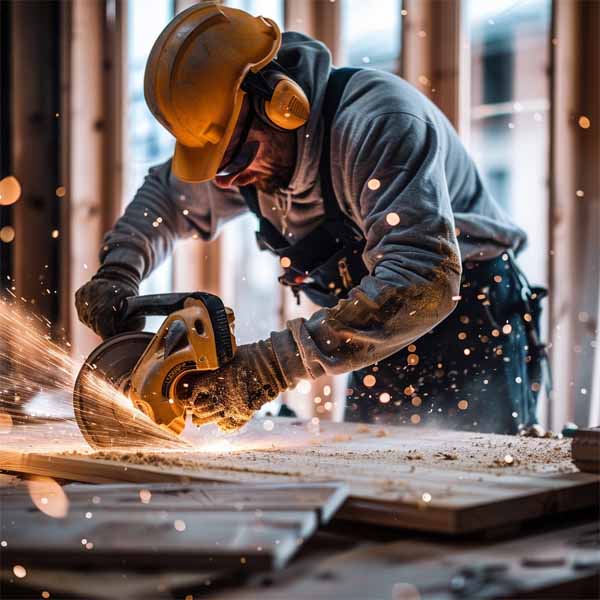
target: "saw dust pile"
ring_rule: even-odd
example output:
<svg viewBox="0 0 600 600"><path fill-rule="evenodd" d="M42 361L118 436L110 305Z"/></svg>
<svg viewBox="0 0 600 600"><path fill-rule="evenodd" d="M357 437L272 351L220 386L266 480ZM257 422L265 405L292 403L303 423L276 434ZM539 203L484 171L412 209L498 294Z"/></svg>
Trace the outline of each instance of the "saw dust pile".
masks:
<svg viewBox="0 0 600 600"><path fill-rule="evenodd" d="M354 495L376 495L386 499L420 499L424 493L438 498L453 496L455 487L486 480L492 477L563 474L577 471L571 461L569 440L521 437L432 430L408 427L389 427L383 437L381 427L341 423L321 422L316 432L312 424L289 419L272 419L275 426L266 433L260 420L256 419L242 431L216 443L205 439L201 429L190 440L197 449L181 452L158 453L152 452L103 451L86 454L89 459L155 467L165 472L171 470L222 481L341 480L349 484ZM439 480L438 484L432 486L432 479Z"/></svg>
<svg viewBox="0 0 600 600"><path fill-rule="evenodd" d="M52 339L50 321L27 310L17 302L2 300L0 306L0 430L3 445L21 447L23 443L33 444L32 450L57 451L68 448L87 447L75 422L72 405L73 385L84 359L71 357L69 342ZM90 374L87 387L89 391L84 399L86 421L103 423L105 435L110 436L111 423L125 425L151 448L158 449L187 447L186 443L165 431L132 406L129 400L100 377ZM47 435L40 439L39 423L47 423ZM29 438L28 433L34 425L37 434Z"/></svg>

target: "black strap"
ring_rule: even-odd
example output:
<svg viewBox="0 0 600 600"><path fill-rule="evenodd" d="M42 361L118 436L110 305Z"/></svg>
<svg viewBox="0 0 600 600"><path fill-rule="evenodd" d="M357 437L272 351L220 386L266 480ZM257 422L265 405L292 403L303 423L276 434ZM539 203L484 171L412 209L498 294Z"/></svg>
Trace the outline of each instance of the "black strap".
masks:
<svg viewBox="0 0 600 600"><path fill-rule="evenodd" d="M342 211L336 198L333 187L331 175L331 130L334 118L337 111L346 86L352 76L362 69L349 67L331 69L323 101L322 112L324 132L319 170L321 189L326 217L336 220L346 220L347 218ZM251 185L240 187L240 191L249 209L261 222L261 227L264 226L268 231L269 237L277 238L277 234L285 244L287 242L269 221L264 218L261 212L255 187Z"/></svg>
<svg viewBox="0 0 600 600"><path fill-rule="evenodd" d="M350 67L332 69L330 74L324 98L322 111L324 132L319 170L321 188L326 216L335 219L346 218L340 207L334 192L331 173L331 133L333 121L345 89L351 77L362 69Z"/></svg>

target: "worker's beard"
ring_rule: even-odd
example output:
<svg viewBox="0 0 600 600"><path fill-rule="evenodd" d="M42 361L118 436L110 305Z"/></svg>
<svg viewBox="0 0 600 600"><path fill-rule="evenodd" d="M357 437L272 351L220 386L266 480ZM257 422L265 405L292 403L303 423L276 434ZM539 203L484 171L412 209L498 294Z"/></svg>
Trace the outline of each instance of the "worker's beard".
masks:
<svg viewBox="0 0 600 600"><path fill-rule="evenodd" d="M255 119L242 150L250 151L254 153L248 165L238 172L216 175L215 180L216 185L225 189L233 186L242 187L248 185L253 185L262 192L272 195L279 190L288 187L294 172L296 161L296 133L292 131L283 131L275 130L260 119ZM235 158L231 164L235 165Z"/></svg>
<svg viewBox="0 0 600 600"><path fill-rule="evenodd" d="M278 170L268 176L268 178L257 177L255 187L262 192L271 195L275 194L278 190L287 188L294 170L288 168L284 173L285 167L281 166Z"/></svg>
<svg viewBox="0 0 600 600"><path fill-rule="evenodd" d="M295 169L296 159L296 134L292 131L276 131L261 122L258 128L258 138L261 142L261 147L254 165L252 167L256 178L254 184L260 191L271 195L280 189L286 188L289 184Z"/></svg>

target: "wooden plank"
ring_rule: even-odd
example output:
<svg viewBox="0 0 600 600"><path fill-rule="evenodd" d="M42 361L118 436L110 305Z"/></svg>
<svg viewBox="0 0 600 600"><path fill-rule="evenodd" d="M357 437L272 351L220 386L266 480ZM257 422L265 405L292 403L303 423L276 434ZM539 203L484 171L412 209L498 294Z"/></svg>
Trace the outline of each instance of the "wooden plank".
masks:
<svg viewBox="0 0 600 600"><path fill-rule="evenodd" d="M188 572L182 571L125 571L121 569L104 569L100 572L80 569L69 569L59 570L36 567L27 569L27 576L23 579L16 579L8 565L0 565L0 587L6 599L21 598L40 598L39 590L47 591L51 598L72 598L90 600L113 600L117 599L138 600L171 600L175 597L184 599L187 594L176 594L177 591L205 590L221 580L231 584L232 572L204 571L193 569Z"/></svg>
<svg viewBox="0 0 600 600"><path fill-rule="evenodd" d="M82 516L89 511L167 511L180 510L202 512L210 512L227 510L241 512L256 511L281 512L308 511L315 512L321 524L327 524L347 497L348 487L338 483L321 483L317 484L289 483L244 484L194 483L183 484L175 483L141 485L122 484L102 485L70 484L62 488L47 487L43 493L51 505L55 494L66 495L70 513L76 513ZM5 489L0 488L0 498L3 508L34 506L26 489L13 487Z"/></svg>
<svg viewBox="0 0 600 600"><path fill-rule="evenodd" d="M241 588L218 591L210 596L216 600L277 600L288 597L298 600L350 598L445 600L461 598L598 598L598 564L600 553L594 543L598 533L594 523L586 525L578 525L498 543L480 542L457 543L452 540L405 539L386 543L361 544L350 550L304 564L295 565L295 572L301 572L303 577L295 577L288 569L271 576L269 588L262 585L263 578L255 577Z"/></svg>
<svg viewBox="0 0 600 600"><path fill-rule="evenodd" d="M572 453L573 461L578 468L583 471L593 473L600 473L600 426L595 428L581 429L575 431L572 444Z"/></svg>
<svg viewBox="0 0 600 600"><path fill-rule="evenodd" d="M227 451L217 449L224 447L223 438L216 440L201 430L187 438L196 449L184 452L110 453L58 455L24 453L18 450L0 452L0 469L86 481L164 481L303 482L328 481L333 477L348 484L351 493L339 516L353 520L435 532L462 533L506 525L533 518L597 505L600 477L577 472L571 461L569 441L437 431L407 427L387 427L383 435L379 428L322 422L318 432L309 424L287 419L276 419L272 433L265 432L260 421L254 422L239 434L227 437Z"/></svg>
<svg viewBox="0 0 600 600"><path fill-rule="evenodd" d="M213 511L209 513L195 510L96 510L89 519L75 512L62 519L55 519L37 511L9 506L3 509L3 517L0 523L0 537L8 542L2 558L12 564L97 569L125 566L130 569L159 567L173 570L241 568L257 570L279 568L287 562L300 546L317 528L317 520L314 511L270 512Z"/></svg>

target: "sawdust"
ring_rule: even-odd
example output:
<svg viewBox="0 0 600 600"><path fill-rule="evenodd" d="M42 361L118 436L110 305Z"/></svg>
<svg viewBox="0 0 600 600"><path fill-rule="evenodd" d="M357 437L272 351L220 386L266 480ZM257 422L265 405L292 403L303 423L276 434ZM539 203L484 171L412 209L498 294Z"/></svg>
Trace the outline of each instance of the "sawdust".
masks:
<svg viewBox="0 0 600 600"><path fill-rule="evenodd" d="M439 452L435 454L435 458L438 458L442 460L456 460L458 459L458 455L450 452Z"/></svg>
<svg viewBox="0 0 600 600"><path fill-rule="evenodd" d="M227 478L227 473L244 473L251 477L291 477L304 480L337 479L362 482L387 480L398 481L412 471L418 474L428 469L448 473L457 472L500 476L508 470L511 474L568 473L577 471L571 461L569 440L565 440L451 432L435 432L413 428L369 429L368 434L355 438L347 433L349 426L327 423L318 438L308 437L297 447L284 447L281 443L271 442L267 448L248 450L232 446L232 451L206 453L200 449L191 451L143 452L102 451L89 454L89 458L152 466L166 469L176 468L196 473L204 471ZM281 431L282 439L293 436L295 432L288 424L286 431ZM386 431L386 437L380 437L380 431Z"/></svg>
<svg viewBox="0 0 600 600"><path fill-rule="evenodd" d="M333 436L332 441L337 442L346 442L351 440L352 438L353 437L347 434L337 434Z"/></svg>

